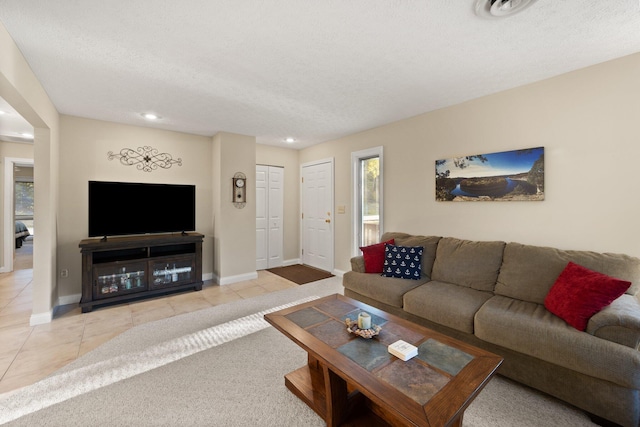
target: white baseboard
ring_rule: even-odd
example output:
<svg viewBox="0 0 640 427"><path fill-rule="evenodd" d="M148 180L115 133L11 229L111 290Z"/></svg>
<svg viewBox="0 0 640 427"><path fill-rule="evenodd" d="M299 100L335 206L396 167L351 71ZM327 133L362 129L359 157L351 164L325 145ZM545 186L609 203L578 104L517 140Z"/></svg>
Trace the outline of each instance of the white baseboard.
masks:
<svg viewBox="0 0 640 427"><path fill-rule="evenodd" d="M81 298L81 294L71 294L73 295L60 296L55 303L53 308L49 311L44 313L32 314L30 318L30 326L34 326L49 323L51 323L57 309L61 306L72 304L76 304L80 302Z"/></svg>
<svg viewBox="0 0 640 427"><path fill-rule="evenodd" d="M343 276L345 273L345 271L334 269L332 273L333 274L338 277L343 277Z"/></svg>
<svg viewBox="0 0 640 427"><path fill-rule="evenodd" d="M202 276L202 280L204 281L213 280L214 278L214 274L212 273L203 273Z"/></svg>
<svg viewBox="0 0 640 427"><path fill-rule="evenodd" d="M30 326L35 326L43 324L51 323L53 318L53 310L44 313L32 314L30 317Z"/></svg>
<svg viewBox="0 0 640 427"><path fill-rule="evenodd" d="M239 275L223 277L219 277L214 281L220 285L226 285L235 283L243 281L257 279L258 275L256 271L251 273L247 273Z"/></svg>
<svg viewBox="0 0 640 427"><path fill-rule="evenodd" d="M71 294L73 295L60 296L58 299L56 306L66 305L71 304L79 303L81 299L81 294Z"/></svg>

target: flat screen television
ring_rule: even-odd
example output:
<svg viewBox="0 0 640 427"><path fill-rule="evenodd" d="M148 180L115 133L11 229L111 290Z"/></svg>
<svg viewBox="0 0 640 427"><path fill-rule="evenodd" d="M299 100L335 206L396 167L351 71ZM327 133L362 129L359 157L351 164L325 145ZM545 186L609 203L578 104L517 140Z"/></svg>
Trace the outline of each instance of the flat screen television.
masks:
<svg viewBox="0 0 640 427"><path fill-rule="evenodd" d="M195 212L196 206L195 185L138 183L122 182L89 181L88 231L90 237L102 237L111 236L195 231Z"/></svg>

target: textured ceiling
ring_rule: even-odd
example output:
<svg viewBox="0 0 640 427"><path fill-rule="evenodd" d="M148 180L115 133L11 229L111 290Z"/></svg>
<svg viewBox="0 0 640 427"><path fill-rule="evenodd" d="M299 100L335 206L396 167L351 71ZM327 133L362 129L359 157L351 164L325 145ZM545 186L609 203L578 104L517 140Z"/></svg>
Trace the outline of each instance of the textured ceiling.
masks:
<svg viewBox="0 0 640 427"><path fill-rule="evenodd" d="M640 6L638 0L595 1L591 0L538 1L527 10L503 19L484 19L474 15L474 0L437 1L431 0L186 0L176 1L142 0L0 0L0 18L60 113L210 136L223 131L257 136L257 143L285 146L283 139L290 136L299 140L290 147L301 148L461 102L550 77L640 51ZM163 119L150 125L139 114L149 111L159 114Z"/></svg>

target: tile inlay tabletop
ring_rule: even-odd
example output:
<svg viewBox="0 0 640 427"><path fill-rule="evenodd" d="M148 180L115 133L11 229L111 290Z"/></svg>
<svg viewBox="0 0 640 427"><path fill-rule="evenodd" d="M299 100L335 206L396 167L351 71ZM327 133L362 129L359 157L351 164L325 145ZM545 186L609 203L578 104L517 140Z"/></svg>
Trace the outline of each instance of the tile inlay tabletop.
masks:
<svg viewBox="0 0 640 427"><path fill-rule="evenodd" d="M324 419L328 426L349 425L461 426L464 411L491 378L502 362L501 357L395 316L342 295L336 294L265 315L267 321L308 352L308 364L285 376L285 386ZM371 315L372 322L382 327L380 334L372 339L366 339L346 332L345 318L355 320L362 310ZM387 352L388 345L400 339L418 347L418 356L405 362Z"/></svg>

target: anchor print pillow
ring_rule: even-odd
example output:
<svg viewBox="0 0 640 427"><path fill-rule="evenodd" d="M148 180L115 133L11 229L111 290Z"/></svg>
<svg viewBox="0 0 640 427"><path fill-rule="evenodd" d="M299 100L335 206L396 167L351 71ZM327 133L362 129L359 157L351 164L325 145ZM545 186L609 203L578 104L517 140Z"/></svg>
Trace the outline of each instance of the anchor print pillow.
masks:
<svg viewBox="0 0 640 427"><path fill-rule="evenodd" d="M390 244L385 244L385 255L382 276L416 280L421 279L421 263L423 251L423 247L414 247L398 246Z"/></svg>

